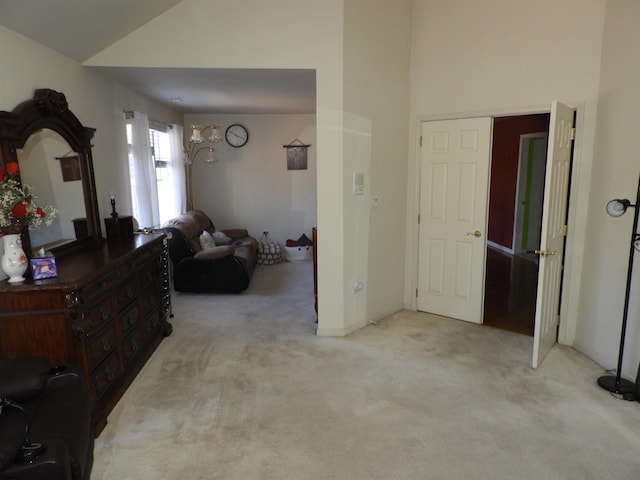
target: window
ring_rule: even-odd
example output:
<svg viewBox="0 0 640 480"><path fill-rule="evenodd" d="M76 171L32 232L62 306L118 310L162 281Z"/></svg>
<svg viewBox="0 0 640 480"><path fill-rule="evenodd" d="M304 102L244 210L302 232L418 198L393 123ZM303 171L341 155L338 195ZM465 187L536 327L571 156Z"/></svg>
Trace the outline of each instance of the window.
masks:
<svg viewBox="0 0 640 480"><path fill-rule="evenodd" d="M183 166L180 158L172 162L171 153L170 136L169 132L171 127L161 123L150 120L148 132L149 136L150 158L154 166L159 218L159 225L179 214L176 210L177 201L176 196L182 192L176 192L173 165ZM133 132L133 126L128 121L126 125L127 138L129 153L128 157L132 197L132 215L138 219L145 217L141 213L141 201L138 197L143 189L137 185L132 144Z"/></svg>

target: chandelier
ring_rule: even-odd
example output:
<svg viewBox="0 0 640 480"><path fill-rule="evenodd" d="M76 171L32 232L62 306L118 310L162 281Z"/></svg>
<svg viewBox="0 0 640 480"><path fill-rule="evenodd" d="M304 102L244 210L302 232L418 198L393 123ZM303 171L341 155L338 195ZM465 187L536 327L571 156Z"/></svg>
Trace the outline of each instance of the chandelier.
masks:
<svg viewBox="0 0 640 480"><path fill-rule="evenodd" d="M187 200L187 210L193 210L193 196L192 167L193 163L200 152L208 152L205 161L208 164L215 164L218 160L218 156L214 144L221 142L224 139L220 132L220 125L216 124L212 124L204 127L198 124L191 125L192 132L190 137L188 146L183 146L185 169L186 188ZM205 141L204 134L210 130L210 135Z"/></svg>

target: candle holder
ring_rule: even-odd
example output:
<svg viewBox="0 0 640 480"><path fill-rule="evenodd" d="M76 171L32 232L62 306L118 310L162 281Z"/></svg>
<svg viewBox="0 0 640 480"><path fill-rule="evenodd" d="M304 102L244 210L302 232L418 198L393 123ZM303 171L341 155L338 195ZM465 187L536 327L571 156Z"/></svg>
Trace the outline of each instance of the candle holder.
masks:
<svg viewBox="0 0 640 480"><path fill-rule="evenodd" d="M115 208L116 202L114 197L113 196L110 200L110 201L112 208L111 217L118 217L119 214L117 213Z"/></svg>

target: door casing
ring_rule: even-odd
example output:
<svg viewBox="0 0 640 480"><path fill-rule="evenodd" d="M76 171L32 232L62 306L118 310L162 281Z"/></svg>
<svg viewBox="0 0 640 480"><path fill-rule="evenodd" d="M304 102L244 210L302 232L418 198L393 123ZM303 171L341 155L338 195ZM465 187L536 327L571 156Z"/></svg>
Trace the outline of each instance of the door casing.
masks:
<svg viewBox="0 0 640 480"><path fill-rule="evenodd" d="M585 117L585 102L567 102L566 104L574 109L576 116L575 124L576 132L573 154L573 161L576 168L572 169L570 181L570 196L568 204L568 224L569 232L566 243L563 287L560 300L561 320L558 333L558 344L573 345L577 324L580 284L580 272L582 268L582 256L576 253L583 249L584 239L579 235L574 235L576 224L580 221L580 228L583 232L587 212L577 212L578 203L582 201L585 205L590 181L590 168L581 165L584 152L582 129ZM420 142L421 124L428 121L450 120L462 118L515 116L545 113L550 113L550 104L525 108L518 108L435 115L418 115L413 126L413 161L409 164L408 175L409 180L407 199L407 233L405 267L405 309L417 311L416 291L418 274L417 263L419 244L419 235L418 220L420 192L421 158Z"/></svg>

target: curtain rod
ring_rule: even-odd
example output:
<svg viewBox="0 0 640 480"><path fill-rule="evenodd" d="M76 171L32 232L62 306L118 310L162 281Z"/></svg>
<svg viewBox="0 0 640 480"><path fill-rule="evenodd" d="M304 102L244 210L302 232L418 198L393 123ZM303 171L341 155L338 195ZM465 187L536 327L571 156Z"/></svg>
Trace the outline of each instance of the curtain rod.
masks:
<svg viewBox="0 0 640 480"><path fill-rule="evenodd" d="M165 122L152 119L149 119L150 123L155 123L161 125L162 125L169 129L173 129L174 128L172 124L169 124ZM127 110L123 109L123 113L125 114L125 118L127 119L131 119L135 118L135 112L130 110Z"/></svg>

